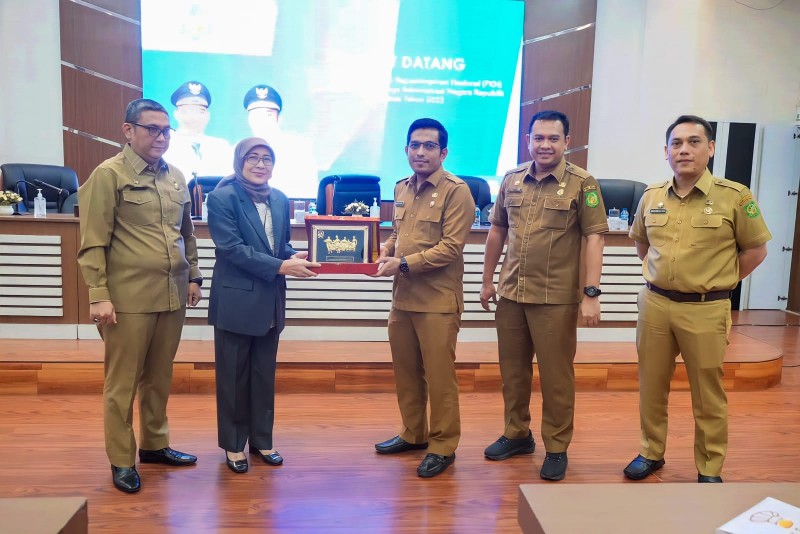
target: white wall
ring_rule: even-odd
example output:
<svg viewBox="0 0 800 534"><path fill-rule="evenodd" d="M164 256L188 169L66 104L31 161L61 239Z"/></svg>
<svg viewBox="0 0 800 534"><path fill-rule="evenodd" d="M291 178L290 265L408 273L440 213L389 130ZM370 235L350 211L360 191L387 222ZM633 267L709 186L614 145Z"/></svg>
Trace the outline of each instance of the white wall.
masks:
<svg viewBox="0 0 800 534"><path fill-rule="evenodd" d="M15 163L19 162L63 165L62 111L60 57L59 0L0 0L0 163Z"/></svg>
<svg viewBox="0 0 800 534"><path fill-rule="evenodd" d="M787 0L774 9L757 11L731 0L598 0L590 132L589 170L597 177L631 179L649 183L667 178L672 174L663 156L664 130L679 115L689 113L720 121L765 123L788 122L793 119L800 94L800 0ZM755 7L768 7L778 0L741 0Z"/></svg>

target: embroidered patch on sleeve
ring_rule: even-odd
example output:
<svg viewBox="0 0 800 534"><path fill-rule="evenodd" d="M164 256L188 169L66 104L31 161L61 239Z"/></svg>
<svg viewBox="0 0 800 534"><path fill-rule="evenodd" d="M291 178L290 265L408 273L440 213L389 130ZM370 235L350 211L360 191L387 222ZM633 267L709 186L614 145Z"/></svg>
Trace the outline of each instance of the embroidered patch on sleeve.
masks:
<svg viewBox="0 0 800 534"><path fill-rule="evenodd" d="M745 204L753 199L752 195L748 193L741 198L739 202L739 206L744 206Z"/></svg>
<svg viewBox="0 0 800 534"><path fill-rule="evenodd" d="M599 199L596 191L591 191L585 194L585 203L587 207L594 208L599 205Z"/></svg>
<svg viewBox="0 0 800 534"><path fill-rule="evenodd" d="M746 212L747 217L752 218L757 218L760 214L759 208L755 202L752 199L749 203L744 206L745 214Z"/></svg>

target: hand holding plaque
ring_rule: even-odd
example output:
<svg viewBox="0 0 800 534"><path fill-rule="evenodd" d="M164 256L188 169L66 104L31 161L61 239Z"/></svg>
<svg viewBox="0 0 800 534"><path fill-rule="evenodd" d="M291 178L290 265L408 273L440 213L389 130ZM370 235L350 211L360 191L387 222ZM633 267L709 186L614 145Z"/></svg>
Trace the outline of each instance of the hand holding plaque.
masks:
<svg viewBox="0 0 800 534"><path fill-rule="evenodd" d="M317 216L306 216L305 221L308 239L309 261L320 263L322 267L311 269L318 273L337 274L363 274L372 275L376 273L380 236L379 232L380 218L360 217Z"/></svg>

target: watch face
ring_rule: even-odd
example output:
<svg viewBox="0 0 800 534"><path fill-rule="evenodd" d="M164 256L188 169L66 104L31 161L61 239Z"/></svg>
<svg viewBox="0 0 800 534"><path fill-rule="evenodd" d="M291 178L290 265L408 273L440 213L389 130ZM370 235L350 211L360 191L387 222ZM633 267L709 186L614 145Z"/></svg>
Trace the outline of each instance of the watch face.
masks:
<svg viewBox="0 0 800 534"><path fill-rule="evenodd" d="M595 297L600 295L601 294L601 290L593 286L589 286L589 287L584 288L584 292L587 296L591 297Z"/></svg>

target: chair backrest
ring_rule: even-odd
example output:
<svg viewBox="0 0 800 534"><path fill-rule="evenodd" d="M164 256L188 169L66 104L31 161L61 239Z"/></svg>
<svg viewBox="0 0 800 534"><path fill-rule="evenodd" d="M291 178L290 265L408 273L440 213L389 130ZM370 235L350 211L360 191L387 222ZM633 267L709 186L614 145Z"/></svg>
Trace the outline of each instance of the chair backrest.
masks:
<svg viewBox="0 0 800 534"><path fill-rule="evenodd" d="M458 177L465 181L469 187L477 207L482 210L487 205L491 203L491 193L489 183L484 179L479 177L458 175Z"/></svg>
<svg viewBox="0 0 800 534"><path fill-rule="evenodd" d="M49 165L9 163L0 166L3 177L4 189L18 192L24 198L24 204L27 208L32 209L33 201L37 194L37 186L28 185L23 182L34 183L38 180L46 184L50 184L63 190L59 199L59 193L53 189L42 187L42 195L46 198L48 211L57 211L65 199L78 190L78 178L76 172L68 167Z"/></svg>
<svg viewBox="0 0 800 534"><path fill-rule="evenodd" d="M202 204L205 196L214 190L223 177L221 176L198 176L189 180L187 186L190 194L191 202L191 215L194 217L202 217Z"/></svg>
<svg viewBox="0 0 800 534"><path fill-rule="evenodd" d="M380 190L380 180L379 176L367 175L344 174L327 176L322 179L319 184L317 199L317 210L320 215L344 215L343 209L346 205L354 201L361 201L371 207L374 197L377 201L379 206L381 201Z"/></svg>
<svg viewBox="0 0 800 534"><path fill-rule="evenodd" d="M620 210L627 207L629 214L629 224L632 224L640 200L648 184L636 181L620 179L597 179L603 200L606 209L616 208Z"/></svg>

